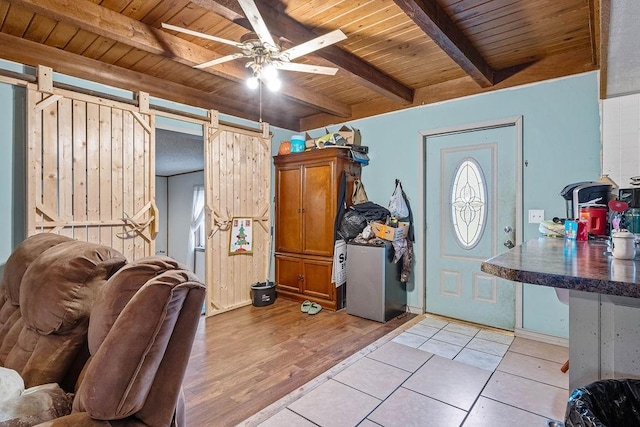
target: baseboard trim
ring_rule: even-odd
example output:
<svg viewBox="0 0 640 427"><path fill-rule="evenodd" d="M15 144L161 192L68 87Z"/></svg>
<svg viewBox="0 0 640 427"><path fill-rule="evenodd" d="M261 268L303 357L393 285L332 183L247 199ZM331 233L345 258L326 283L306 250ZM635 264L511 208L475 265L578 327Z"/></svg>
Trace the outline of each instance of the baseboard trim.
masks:
<svg viewBox="0 0 640 427"><path fill-rule="evenodd" d="M550 335L526 329L522 328L516 328L514 332L516 337L519 337L529 339L546 343L565 347L569 347L569 341L568 339Z"/></svg>
<svg viewBox="0 0 640 427"><path fill-rule="evenodd" d="M418 307L407 305L407 309L409 313L414 314L424 314L424 311L422 307Z"/></svg>

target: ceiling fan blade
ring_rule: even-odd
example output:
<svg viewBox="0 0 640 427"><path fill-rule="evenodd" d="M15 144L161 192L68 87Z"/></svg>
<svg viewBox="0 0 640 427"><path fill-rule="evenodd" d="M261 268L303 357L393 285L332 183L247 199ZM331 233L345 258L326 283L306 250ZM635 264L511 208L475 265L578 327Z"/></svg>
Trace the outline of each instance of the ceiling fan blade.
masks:
<svg viewBox="0 0 640 427"><path fill-rule="evenodd" d="M191 30L184 28L176 26L170 24L162 23L163 28L175 31L194 36L222 43L241 48L242 44L237 42L222 38Z"/></svg>
<svg viewBox="0 0 640 427"><path fill-rule="evenodd" d="M274 41L264 21L259 12L258 8L253 0L237 0L252 26L257 36L263 44L267 45L275 51L279 50L277 45Z"/></svg>
<svg viewBox="0 0 640 427"><path fill-rule="evenodd" d="M290 71L304 72L311 73L329 75L335 75L338 70L338 68L313 65L287 62L278 63L277 68L280 69Z"/></svg>
<svg viewBox="0 0 640 427"><path fill-rule="evenodd" d="M340 41L346 39L347 37L342 31L338 29L293 47L281 52L280 57L284 56L290 60L292 60Z"/></svg>
<svg viewBox="0 0 640 427"><path fill-rule="evenodd" d="M201 69L207 68L216 65L236 59L244 56L245 55L241 53L237 53L235 54L227 55L201 64L195 65L194 68Z"/></svg>

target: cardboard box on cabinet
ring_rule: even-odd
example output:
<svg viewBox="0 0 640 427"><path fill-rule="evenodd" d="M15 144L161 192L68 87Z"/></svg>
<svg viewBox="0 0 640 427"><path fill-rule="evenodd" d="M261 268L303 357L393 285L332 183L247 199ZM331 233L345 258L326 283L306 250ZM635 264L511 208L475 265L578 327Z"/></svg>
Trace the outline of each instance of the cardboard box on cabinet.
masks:
<svg viewBox="0 0 640 427"><path fill-rule="evenodd" d="M309 133L305 133L304 135L305 143L305 147L307 150L316 148L316 139L310 136Z"/></svg>
<svg viewBox="0 0 640 427"><path fill-rule="evenodd" d="M354 128L350 128L347 126L342 126L337 133L343 137L347 141L347 145L354 145L358 146L361 145L361 134L359 130Z"/></svg>
<svg viewBox="0 0 640 427"><path fill-rule="evenodd" d="M391 227L381 223L373 222L371 224L371 228L375 236L385 240L394 241L402 239L407 237L409 226L409 222L398 222L398 228Z"/></svg>

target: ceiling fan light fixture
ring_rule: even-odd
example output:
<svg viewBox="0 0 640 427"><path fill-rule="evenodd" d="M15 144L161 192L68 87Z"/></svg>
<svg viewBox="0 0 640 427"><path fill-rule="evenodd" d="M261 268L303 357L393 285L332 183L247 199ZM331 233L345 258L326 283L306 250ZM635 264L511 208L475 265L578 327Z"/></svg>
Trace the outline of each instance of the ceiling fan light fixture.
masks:
<svg viewBox="0 0 640 427"><path fill-rule="evenodd" d="M259 78L255 75L253 75L246 80L246 84L248 88L253 90L258 88L260 81L259 83Z"/></svg>
<svg viewBox="0 0 640 427"><path fill-rule="evenodd" d="M277 92L281 87L281 80L276 77L271 79L267 80L267 87L270 91L275 92Z"/></svg>
<svg viewBox="0 0 640 427"><path fill-rule="evenodd" d="M277 79L278 74L278 70L277 69L274 65L273 63L266 63L262 68L262 76L264 79L268 81L273 79Z"/></svg>

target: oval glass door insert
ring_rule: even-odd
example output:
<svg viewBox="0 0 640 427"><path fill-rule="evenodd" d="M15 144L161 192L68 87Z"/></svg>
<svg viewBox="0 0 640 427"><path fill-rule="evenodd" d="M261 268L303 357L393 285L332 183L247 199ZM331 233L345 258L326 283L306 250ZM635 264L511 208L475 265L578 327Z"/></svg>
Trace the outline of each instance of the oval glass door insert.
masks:
<svg viewBox="0 0 640 427"><path fill-rule="evenodd" d="M485 179L479 164L473 158L464 158L456 169L451 188L451 218L455 236L460 246L465 249L471 249L477 245L484 231L486 220L486 199L487 193Z"/></svg>

